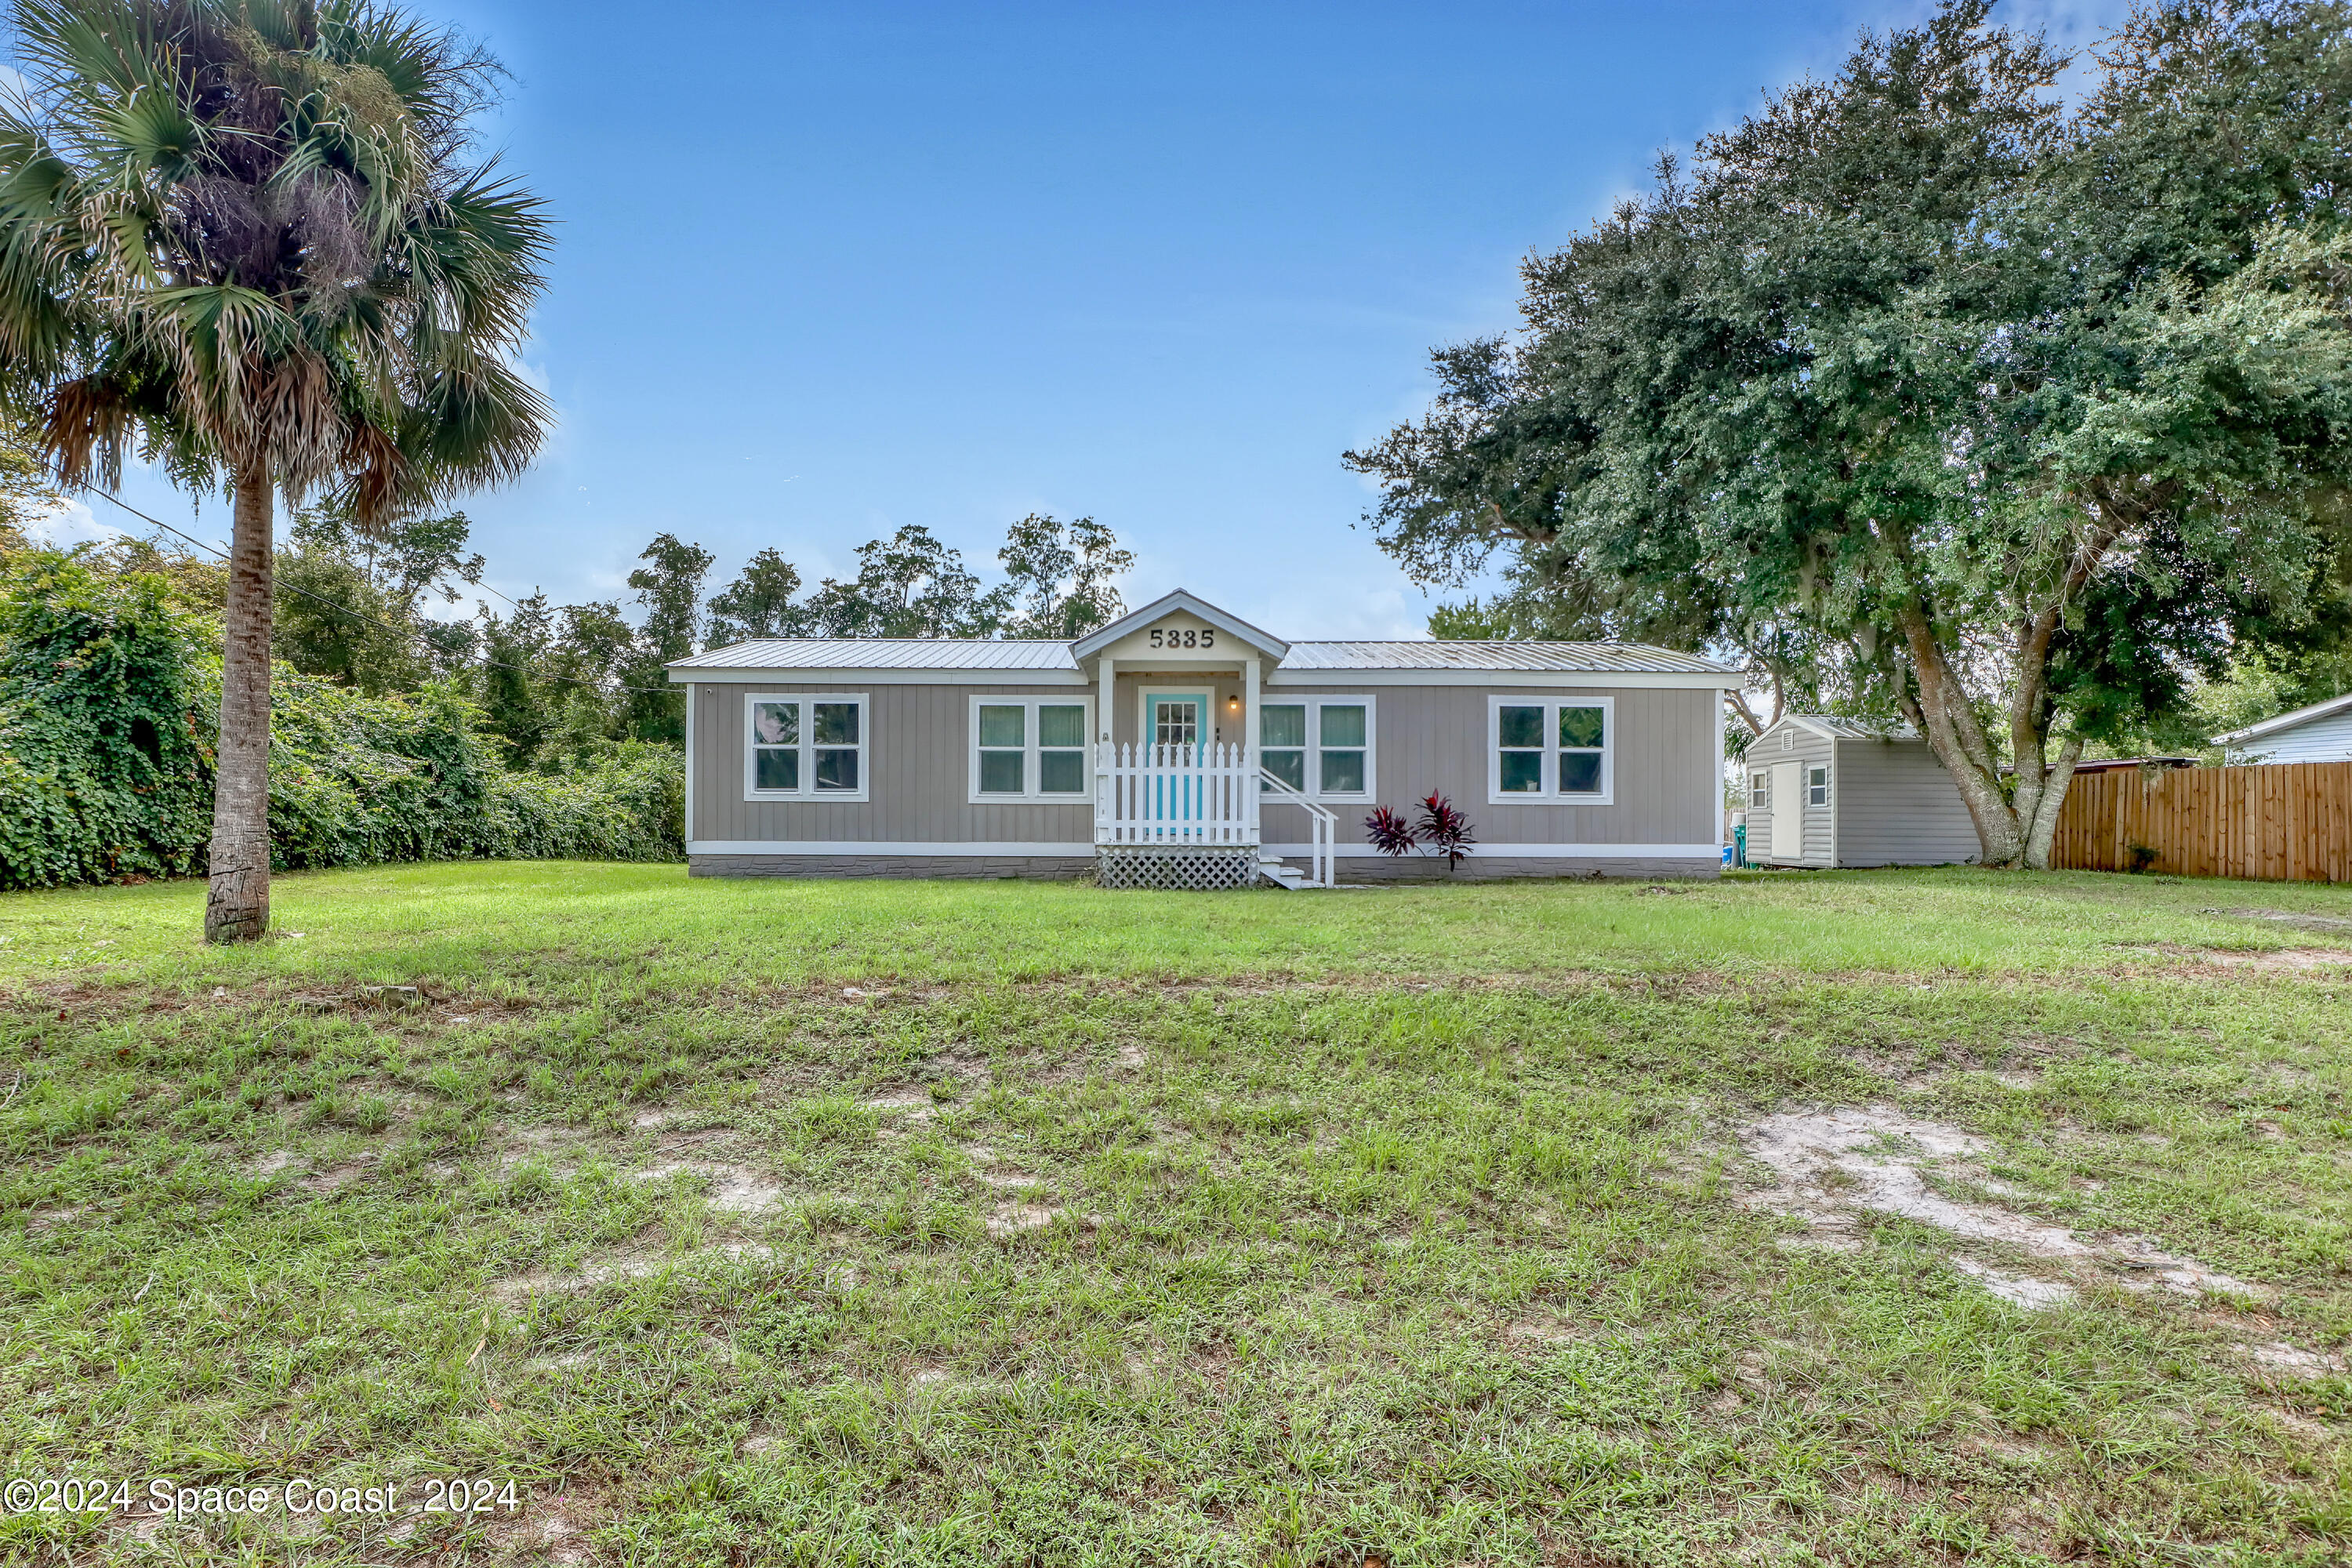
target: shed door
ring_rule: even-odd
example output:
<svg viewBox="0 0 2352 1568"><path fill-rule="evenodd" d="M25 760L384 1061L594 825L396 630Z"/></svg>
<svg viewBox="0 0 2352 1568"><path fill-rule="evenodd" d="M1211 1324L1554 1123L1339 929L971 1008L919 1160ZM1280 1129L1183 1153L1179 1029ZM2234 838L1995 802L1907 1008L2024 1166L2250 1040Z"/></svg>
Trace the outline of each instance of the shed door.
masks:
<svg viewBox="0 0 2352 1568"><path fill-rule="evenodd" d="M1802 857L1805 805L1801 763L1787 762L1773 764L1770 799L1772 807L1769 853L1774 859L1797 859Z"/></svg>

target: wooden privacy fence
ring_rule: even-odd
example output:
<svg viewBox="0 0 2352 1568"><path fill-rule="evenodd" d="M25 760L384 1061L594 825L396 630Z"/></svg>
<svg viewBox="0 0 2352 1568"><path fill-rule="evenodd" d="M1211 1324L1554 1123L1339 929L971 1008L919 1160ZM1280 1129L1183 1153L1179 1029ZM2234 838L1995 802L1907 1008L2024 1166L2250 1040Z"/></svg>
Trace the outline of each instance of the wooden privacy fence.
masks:
<svg viewBox="0 0 2352 1568"><path fill-rule="evenodd" d="M2139 868L2179 875L2275 880L2352 881L2352 762L2124 771L2074 777L2063 805L2053 847L2052 866L2058 868L2129 871Z"/></svg>

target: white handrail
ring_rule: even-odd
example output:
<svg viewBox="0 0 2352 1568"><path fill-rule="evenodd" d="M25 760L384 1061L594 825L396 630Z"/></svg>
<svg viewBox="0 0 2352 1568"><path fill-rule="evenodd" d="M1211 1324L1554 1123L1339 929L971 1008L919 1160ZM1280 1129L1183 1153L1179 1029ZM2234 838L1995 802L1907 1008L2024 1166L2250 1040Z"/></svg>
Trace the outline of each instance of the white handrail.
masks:
<svg viewBox="0 0 2352 1568"><path fill-rule="evenodd" d="M1262 767L1259 772L1265 795L1278 804L1296 805L1307 812L1310 819L1310 879L1317 886L1330 889L1336 884L1334 844L1337 816Z"/></svg>

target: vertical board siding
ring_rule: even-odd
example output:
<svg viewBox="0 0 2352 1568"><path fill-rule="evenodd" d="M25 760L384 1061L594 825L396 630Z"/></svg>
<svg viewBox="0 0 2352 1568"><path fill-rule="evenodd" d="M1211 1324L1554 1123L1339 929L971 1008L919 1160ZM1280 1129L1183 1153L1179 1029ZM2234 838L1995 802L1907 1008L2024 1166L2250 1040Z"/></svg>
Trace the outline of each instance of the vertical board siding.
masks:
<svg viewBox="0 0 2352 1568"><path fill-rule="evenodd" d="M1094 815L1091 795L1073 803L971 804L970 797L969 699L974 695L1093 699L1092 690L1074 686L866 684L852 673L820 681L697 684L695 816L698 839L708 841L1091 844ZM866 695L869 735L865 757L870 799L864 801L746 801L744 786L745 697L751 693L862 692Z"/></svg>
<svg viewBox="0 0 2352 1568"><path fill-rule="evenodd" d="M2053 841L2052 866L2060 869L2134 870L2135 846L2154 852L2144 868L2168 874L2265 880L2352 881L2352 761L2116 772L2078 776L2072 781Z"/></svg>
<svg viewBox="0 0 2352 1568"><path fill-rule="evenodd" d="M1980 843L1958 788L1923 739L1848 738L1839 743L1832 792L1839 812L1837 854L1840 867L1950 864L1975 860L1981 853Z"/></svg>
<svg viewBox="0 0 2352 1568"><path fill-rule="evenodd" d="M1760 766L1768 773L1775 764L1801 763L1795 801L1782 802L1776 792L1769 807L1749 809L1747 853L1751 864L1784 864L1827 868L1833 863L1837 810L1843 785L1833 741L1794 725L1780 734L1794 733L1798 739L1793 748L1783 750L1780 735L1772 738L1765 746L1751 746L1744 759L1751 770ZM1791 808L1804 814L1802 848L1797 860L1778 860L1770 854L1770 825L1775 813ZM1825 763L1831 763L1831 801L1827 806L1809 806L1805 801L1802 768Z"/></svg>
<svg viewBox="0 0 2352 1568"><path fill-rule="evenodd" d="M1339 816L1336 838L1341 847L1366 843L1363 819L1378 804L1409 814L1414 803L1433 792L1444 794L1471 819L1479 840L1492 844L1716 844L1720 829L1721 763L1713 731L1719 700L1714 690L1614 688L1350 685L1342 674L1310 685L1285 682L1264 690L1265 702L1317 695L1367 695L1373 700L1376 740L1369 799L1323 803ZM1613 699L1612 805L1492 804L1488 797L1488 698L1496 695L1540 700L1606 696ZM1270 804L1264 808L1263 831L1268 842L1304 842L1307 834L1304 812Z"/></svg>
<svg viewBox="0 0 2352 1568"><path fill-rule="evenodd" d="M1363 695L1372 700L1375 742L1368 799L1333 803L1340 845L1364 843L1362 818L1379 803L1402 810L1432 790L1452 796L1486 843L1714 844L1718 831L1720 763L1715 742L1716 692L1707 689L1419 687L1352 683L1343 675L1312 684L1268 686L1263 700L1317 695ZM698 840L749 842L1089 843L1094 836L1093 803L973 805L969 799L969 700L973 694L1096 699L1094 685L867 683L846 672L820 681L700 682L696 687L694 817ZM1497 692L1539 699L1604 695L1614 698L1613 793L1610 806L1487 802L1487 697ZM871 736L866 753L870 799L866 802L744 800L744 696L752 692L866 692ZM1243 690L1237 674L1118 668L1111 728L1118 742L1136 742L1140 693L1145 688L1208 690L1216 705L1214 739L1234 744L1248 739L1228 703ZM1304 842L1308 825L1298 808L1265 805L1262 830L1269 842Z"/></svg>

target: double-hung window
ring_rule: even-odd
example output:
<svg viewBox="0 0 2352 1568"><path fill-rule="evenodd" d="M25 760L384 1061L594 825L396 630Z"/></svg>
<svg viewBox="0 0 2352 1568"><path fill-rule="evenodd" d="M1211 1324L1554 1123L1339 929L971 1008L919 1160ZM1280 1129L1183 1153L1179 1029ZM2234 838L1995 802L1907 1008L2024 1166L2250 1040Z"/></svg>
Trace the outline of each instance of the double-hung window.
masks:
<svg viewBox="0 0 2352 1568"><path fill-rule="evenodd" d="M753 800L817 800L866 801L868 796L866 697L863 694L754 694L747 699L746 799Z"/></svg>
<svg viewBox="0 0 2352 1568"><path fill-rule="evenodd" d="M1829 802L1829 768L1826 763L1808 765L1806 772L1806 799L1809 805L1826 805Z"/></svg>
<svg viewBox="0 0 2352 1568"><path fill-rule="evenodd" d="M971 698L970 798L974 803L1084 800L1092 791L1087 741L1090 732L1091 703L1082 700L978 696Z"/></svg>
<svg viewBox="0 0 2352 1568"><path fill-rule="evenodd" d="M1607 697L1570 699L1524 699L1514 695L1489 698L1489 798L1491 804L1538 801L1593 805L1611 805L1613 789L1613 699Z"/></svg>
<svg viewBox="0 0 2352 1568"><path fill-rule="evenodd" d="M1750 764L1748 771L1748 785L1749 805L1751 809L1769 809L1769 769L1760 764Z"/></svg>
<svg viewBox="0 0 2352 1568"><path fill-rule="evenodd" d="M1261 767L1282 784L1314 799L1364 799L1372 794L1374 776L1373 700L1360 696L1334 696L1261 702L1259 746Z"/></svg>

